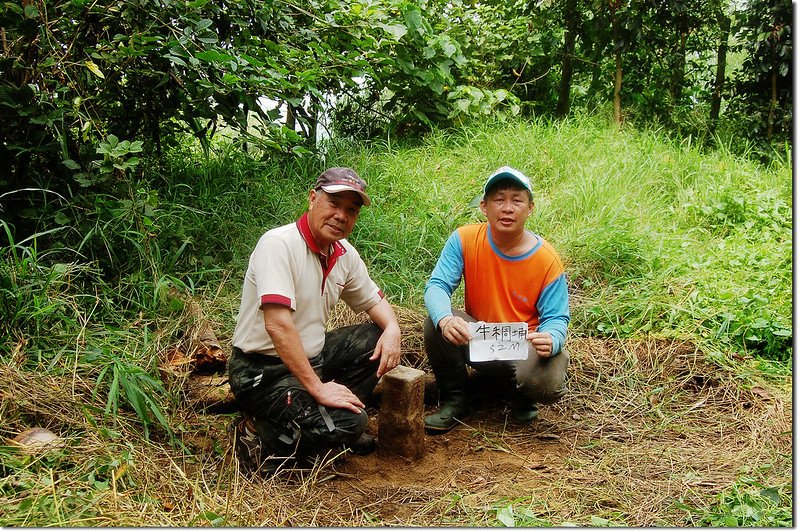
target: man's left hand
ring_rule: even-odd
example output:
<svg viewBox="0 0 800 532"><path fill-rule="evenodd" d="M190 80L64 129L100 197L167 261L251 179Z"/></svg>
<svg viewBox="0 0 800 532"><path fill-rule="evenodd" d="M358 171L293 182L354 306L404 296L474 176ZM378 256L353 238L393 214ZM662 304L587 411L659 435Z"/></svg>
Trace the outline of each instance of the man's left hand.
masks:
<svg viewBox="0 0 800 532"><path fill-rule="evenodd" d="M531 342L532 346L536 349L537 353L540 357L549 357L552 355L553 341L551 334L546 332L529 332L526 338Z"/></svg>

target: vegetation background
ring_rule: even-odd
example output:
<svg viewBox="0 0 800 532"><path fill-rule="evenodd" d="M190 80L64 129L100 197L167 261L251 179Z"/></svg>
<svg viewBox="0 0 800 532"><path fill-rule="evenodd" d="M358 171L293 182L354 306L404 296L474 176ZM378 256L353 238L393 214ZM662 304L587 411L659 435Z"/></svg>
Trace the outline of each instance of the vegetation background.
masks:
<svg viewBox="0 0 800 532"><path fill-rule="evenodd" d="M264 229L296 219L315 176L328 165L350 165L368 180L376 206L364 210L352 238L394 306L421 313L423 287L445 238L456 226L478 216L471 202L488 172L507 163L534 178L536 210L529 224L559 249L570 273L573 338L689 341L715 367L736 373L742 390L766 390L791 402L792 350L792 5L788 2L594 2L590 1L447 3L386 0L371 2L212 2L40 1L1 4L0 80L0 282L1 434L10 441L0 448L0 518L5 525L63 526L232 523L229 477L219 476L210 496L176 514L153 501L159 488L148 449L168 453L171 469L209 460L221 468L227 442L216 441L210 455L197 453L186 442L192 428L180 386L158 372L166 353L180 342L186 327L185 295L199 302L224 342L233 329L241 280L251 248ZM762 463L745 464L734 483L685 509L686 524L768 526L791 524L791 459L779 452ZM32 425L48 426L71 444L55 452L30 455L9 440ZM509 514L493 509L490 518L473 519L486 509L473 508L465 523L508 524ZM590 512L577 516L581 524L602 524L602 518ZM622 523L636 526L635 516L621 516ZM134 502L119 509L119 494Z"/></svg>

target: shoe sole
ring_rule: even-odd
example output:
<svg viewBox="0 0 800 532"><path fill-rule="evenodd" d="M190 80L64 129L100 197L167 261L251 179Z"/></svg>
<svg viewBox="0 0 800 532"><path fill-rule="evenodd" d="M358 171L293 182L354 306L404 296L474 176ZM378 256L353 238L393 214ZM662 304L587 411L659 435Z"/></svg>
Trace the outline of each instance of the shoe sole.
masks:
<svg viewBox="0 0 800 532"><path fill-rule="evenodd" d="M447 427L436 426L424 425L425 430L433 432L445 432L449 431L458 425L458 423L455 423Z"/></svg>

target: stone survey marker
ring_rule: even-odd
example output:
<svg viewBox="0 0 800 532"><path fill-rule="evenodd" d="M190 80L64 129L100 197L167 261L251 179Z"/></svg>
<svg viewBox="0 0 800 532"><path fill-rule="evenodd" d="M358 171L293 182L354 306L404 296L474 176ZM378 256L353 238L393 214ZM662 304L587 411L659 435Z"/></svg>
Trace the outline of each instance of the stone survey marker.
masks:
<svg viewBox="0 0 800 532"><path fill-rule="evenodd" d="M424 418L424 394L425 384L423 371L400 365L383 375L378 440L382 450L413 460L421 458L425 455Z"/></svg>

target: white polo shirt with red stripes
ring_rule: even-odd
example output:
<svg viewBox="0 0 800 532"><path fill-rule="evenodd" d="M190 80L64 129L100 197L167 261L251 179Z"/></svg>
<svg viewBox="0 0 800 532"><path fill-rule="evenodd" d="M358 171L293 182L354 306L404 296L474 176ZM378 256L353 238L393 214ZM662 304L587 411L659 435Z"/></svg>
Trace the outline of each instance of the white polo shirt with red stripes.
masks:
<svg viewBox="0 0 800 532"><path fill-rule="evenodd" d="M383 298L383 293L369 276L366 266L355 248L345 239L335 242L328 257L321 253L311 234L306 213L297 222L272 229L261 237L250 257L244 281L239 314L233 337L233 345L245 352L277 356L274 345L265 328L262 306L268 303L284 305L292 310L292 317L307 356L313 359L323 348L328 318L333 307L341 299L357 313L370 309Z"/></svg>

